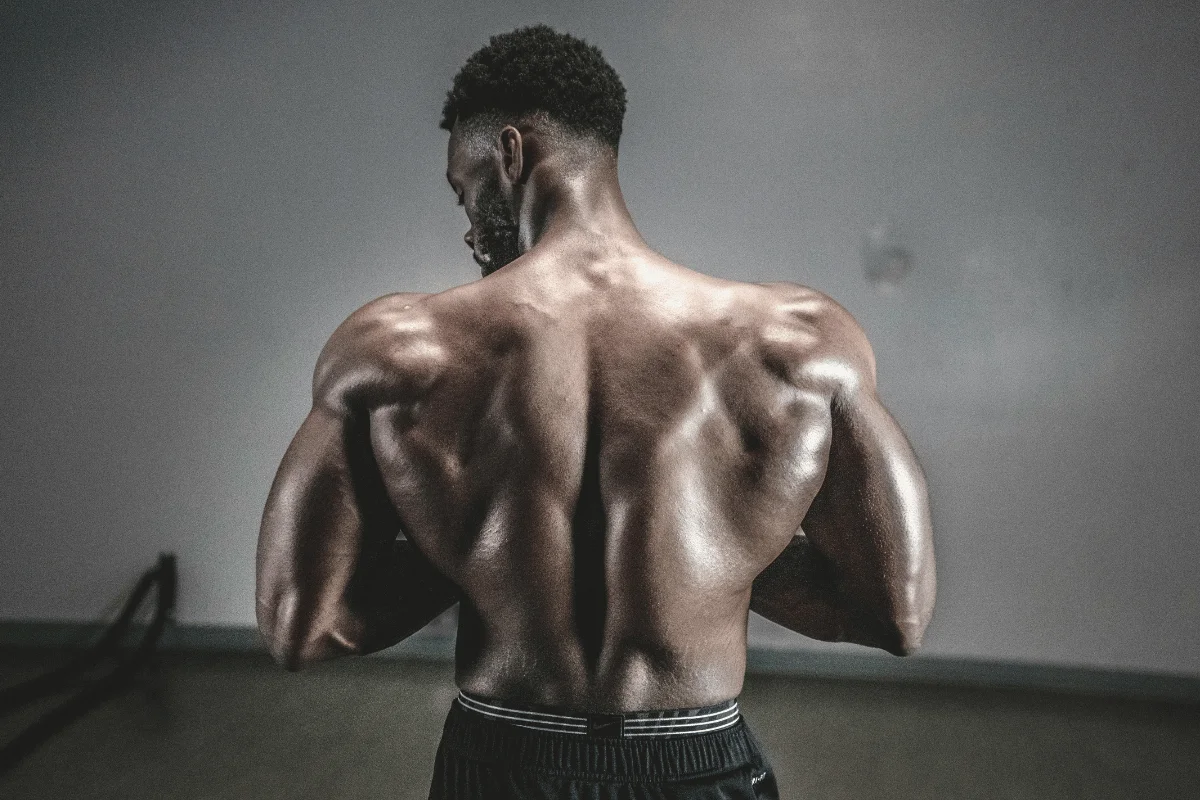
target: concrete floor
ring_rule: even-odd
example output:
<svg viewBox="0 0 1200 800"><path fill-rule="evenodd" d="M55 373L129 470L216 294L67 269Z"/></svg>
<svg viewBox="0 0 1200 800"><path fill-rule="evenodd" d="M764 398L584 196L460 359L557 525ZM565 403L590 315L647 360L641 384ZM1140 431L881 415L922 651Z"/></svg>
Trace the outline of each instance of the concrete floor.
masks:
<svg viewBox="0 0 1200 800"><path fill-rule="evenodd" d="M303 673L285 674L262 655L162 655L155 670L135 687L67 728L0 780L0 796L6 800L42 798L205 798L256 799L424 798L442 720L454 693L451 665L370 659L335 663ZM743 711L773 761L784 798L833 800L843 798L1200 798L1200 707L1017 691L868 684L775 677L749 677L742 698ZM0 685L8 685L58 664L58 654L0 650ZM0 719L0 739L5 741L38 715L38 707Z"/></svg>

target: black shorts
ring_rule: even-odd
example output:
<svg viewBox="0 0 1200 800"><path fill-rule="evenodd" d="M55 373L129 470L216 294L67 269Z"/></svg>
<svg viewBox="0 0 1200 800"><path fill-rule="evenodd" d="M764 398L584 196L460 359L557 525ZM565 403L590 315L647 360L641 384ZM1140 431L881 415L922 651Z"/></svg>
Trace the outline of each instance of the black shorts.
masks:
<svg viewBox="0 0 1200 800"><path fill-rule="evenodd" d="M435 763L429 800L506 800L514 798L612 800L717 800L779 800L773 770L739 712L736 700L710 707L630 714L580 716L548 708L521 706L460 693L449 711Z"/></svg>

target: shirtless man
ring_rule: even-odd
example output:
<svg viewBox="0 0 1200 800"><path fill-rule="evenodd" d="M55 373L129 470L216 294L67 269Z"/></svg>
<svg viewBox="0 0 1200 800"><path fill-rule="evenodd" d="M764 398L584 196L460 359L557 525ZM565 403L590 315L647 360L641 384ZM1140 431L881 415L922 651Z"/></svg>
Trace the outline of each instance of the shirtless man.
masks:
<svg viewBox="0 0 1200 800"><path fill-rule="evenodd" d="M874 358L862 331L846 311L822 294L793 283L740 283L687 270L651 250L634 226L618 186L616 154L626 100L620 80L595 47L540 25L496 37L466 62L447 98L442 126L450 130L447 176L472 226L465 236L484 278L438 294L390 294L355 311L333 334L316 363L312 409L284 456L264 512L258 552L258 621L275 658L291 670L330 657L373 652L398 642L459 601L455 699L446 722L429 795L434 798L582 797L777 798L771 766L736 709L744 674L749 610L816 639L860 643L903 656L917 648L933 608L934 568L926 486L908 442L876 396Z"/></svg>

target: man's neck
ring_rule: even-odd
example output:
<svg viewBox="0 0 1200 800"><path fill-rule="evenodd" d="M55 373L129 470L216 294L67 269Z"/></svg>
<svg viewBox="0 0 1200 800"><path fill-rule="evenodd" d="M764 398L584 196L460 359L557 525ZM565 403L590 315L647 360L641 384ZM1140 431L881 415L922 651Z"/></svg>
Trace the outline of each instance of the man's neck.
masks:
<svg viewBox="0 0 1200 800"><path fill-rule="evenodd" d="M617 178L615 158L581 167L572 165L564 160L547 159L533 168L523 190L518 211L519 240L522 253L535 249L574 249L633 250L649 248L634 223L625 203Z"/></svg>

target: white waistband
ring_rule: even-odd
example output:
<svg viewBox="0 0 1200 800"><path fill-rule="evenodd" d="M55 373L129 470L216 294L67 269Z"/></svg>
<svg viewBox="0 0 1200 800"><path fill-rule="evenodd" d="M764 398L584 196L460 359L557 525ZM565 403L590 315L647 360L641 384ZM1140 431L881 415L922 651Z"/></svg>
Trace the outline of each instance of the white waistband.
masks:
<svg viewBox="0 0 1200 800"><path fill-rule="evenodd" d="M585 735L596 732L608 725L618 725L623 737L689 735L713 732L736 725L740 718L738 700L731 700L728 705L702 712L693 712L689 710L667 710L659 712L632 712L628 714L599 714L585 715L531 710L502 705L466 695L460 691L457 701L467 710L520 727L544 731Z"/></svg>

